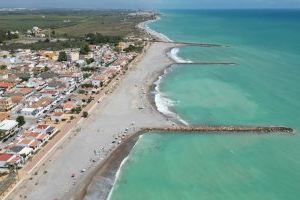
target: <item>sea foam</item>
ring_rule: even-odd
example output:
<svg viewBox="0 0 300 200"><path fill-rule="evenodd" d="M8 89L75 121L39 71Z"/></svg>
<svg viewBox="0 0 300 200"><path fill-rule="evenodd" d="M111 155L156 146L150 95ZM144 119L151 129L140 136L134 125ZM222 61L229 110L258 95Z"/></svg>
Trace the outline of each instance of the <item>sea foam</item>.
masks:
<svg viewBox="0 0 300 200"><path fill-rule="evenodd" d="M192 63L192 61L183 59L184 58L179 57L179 55L178 55L180 51L180 49L178 48L173 48L168 54L169 57L177 63Z"/></svg>
<svg viewBox="0 0 300 200"><path fill-rule="evenodd" d="M113 187L111 189L107 198L107 200L110 200L114 189L117 181L118 181L119 177L120 177L123 165L126 163L129 157L128 155L121 163L119 168L117 172L116 171L115 179L113 185Z"/></svg>
<svg viewBox="0 0 300 200"><path fill-rule="evenodd" d="M155 96L154 98L157 109L160 112L166 116L169 117L176 119L182 123L186 125L188 125L188 123L182 119L181 119L179 115L171 111L170 108L174 106L176 102L166 97L160 90L160 85L162 80L169 70L167 69L166 69L163 75L162 74L154 84L155 86Z"/></svg>

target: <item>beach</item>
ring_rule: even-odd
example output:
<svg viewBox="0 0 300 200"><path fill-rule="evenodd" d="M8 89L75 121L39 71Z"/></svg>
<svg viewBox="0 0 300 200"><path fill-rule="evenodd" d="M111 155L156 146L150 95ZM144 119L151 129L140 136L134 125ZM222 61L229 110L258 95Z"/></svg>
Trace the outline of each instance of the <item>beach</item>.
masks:
<svg viewBox="0 0 300 200"><path fill-rule="evenodd" d="M156 127L170 126L174 123L168 119L157 111L150 99L149 92L153 83L167 66L173 62L166 55L167 50L168 52L175 44L161 43L154 43L148 47L143 58L132 64L124 78L118 82L118 86L101 100L100 104L95 104L91 111L88 119L82 121L75 126L69 136L63 140L53 152L47 156L47 159L34 169L28 177L28 178L22 181L6 199L16 200L17 199L28 199L33 200L46 199L69 199L73 198L74 191L85 187L90 179L88 174L92 173L110 154L121 141L121 135L123 139L136 132L141 128L146 127ZM75 178L70 178L73 173Z"/></svg>

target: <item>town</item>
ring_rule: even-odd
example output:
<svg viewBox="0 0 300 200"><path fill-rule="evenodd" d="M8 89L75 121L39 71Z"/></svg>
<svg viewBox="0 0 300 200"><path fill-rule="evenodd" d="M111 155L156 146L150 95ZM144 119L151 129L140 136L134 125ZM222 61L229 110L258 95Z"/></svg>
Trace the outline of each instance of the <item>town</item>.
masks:
<svg viewBox="0 0 300 200"><path fill-rule="evenodd" d="M92 102L97 103L95 97L114 78L118 75L126 72L128 65L139 53L131 50L134 45L132 42L120 42L116 45L107 44L97 45L91 45L85 44L81 48L71 49L66 49L59 51L20 49L9 51L0 51L0 140L0 165L1 173L9 173L9 169L21 168L32 157L39 151L44 148L47 143L51 139L73 120L77 118L87 118L89 114L83 109Z"/></svg>

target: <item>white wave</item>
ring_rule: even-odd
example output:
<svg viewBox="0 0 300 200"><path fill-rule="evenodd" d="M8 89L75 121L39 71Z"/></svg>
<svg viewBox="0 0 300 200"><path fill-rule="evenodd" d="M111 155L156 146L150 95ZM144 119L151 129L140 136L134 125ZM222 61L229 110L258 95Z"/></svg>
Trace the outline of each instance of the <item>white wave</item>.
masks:
<svg viewBox="0 0 300 200"><path fill-rule="evenodd" d="M149 25L150 24L155 22L159 20L162 20L160 19L162 18L158 17L154 20L150 20L139 24L138 27L145 30L146 31L151 35L152 35L159 38L164 41L170 42L174 42L172 40L165 35L150 28Z"/></svg>
<svg viewBox="0 0 300 200"><path fill-rule="evenodd" d="M168 54L168 56L172 59L177 63L193 63L192 61L188 60L186 60L178 56L178 55L180 51L180 49L178 48L173 48Z"/></svg>
<svg viewBox="0 0 300 200"><path fill-rule="evenodd" d="M130 154L121 162L121 163L119 168L115 176L115 181L114 179L113 187L112 187L108 196L107 200L110 200L111 198L111 196L114 190L116 183L120 177L122 170L122 168L127 161L128 161ZM131 150L131 152L135 149L137 145L140 141L143 136L144 135L140 135L137 141L134 145Z"/></svg>
<svg viewBox="0 0 300 200"><path fill-rule="evenodd" d="M128 155L121 163L119 168L115 176L115 181L114 179L113 187L111 189L107 198L107 200L110 200L115 187L116 183L118 180L121 174L122 168L123 166L127 161L129 157Z"/></svg>
<svg viewBox="0 0 300 200"><path fill-rule="evenodd" d="M163 77L166 73L167 73L167 69L164 74L164 75L161 76L159 78L154 84L155 84L155 103L158 111L167 116L168 117L174 118L178 120L182 123L186 125L188 125L188 123L182 119L181 119L179 115L171 111L170 108L174 106L175 104L175 102L171 100L164 96L164 95L160 90L159 86Z"/></svg>

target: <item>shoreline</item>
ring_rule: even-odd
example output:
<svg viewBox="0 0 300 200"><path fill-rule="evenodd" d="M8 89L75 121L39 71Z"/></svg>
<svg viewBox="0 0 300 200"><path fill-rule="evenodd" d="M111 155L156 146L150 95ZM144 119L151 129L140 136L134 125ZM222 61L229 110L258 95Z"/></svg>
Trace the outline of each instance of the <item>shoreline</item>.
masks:
<svg viewBox="0 0 300 200"><path fill-rule="evenodd" d="M101 186L101 196L93 197L91 199L101 199L109 200L108 197L110 196L116 182L119 177L117 175L122 165L126 163L126 160L130 154L132 150L137 143L141 136L149 134L156 134L156 132L164 132L164 134L183 134L180 132L184 132L187 134L207 134L228 135L226 134L245 135L249 134L253 135L272 134L276 134L284 136L294 136L294 130L290 128L286 127L229 127L207 126L209 127L197 128L185 128L170 128L144 128L139 130L135 133L129 137L108 156L106 160L93 171L89 176L90 184L93 182L97 182L97 187ZM87 194L95 189L89 185L87 185L79 191L75 196L74 200L90 199L91 198L85 198ZM232 129L236 129L235 131Z"/></svg>
<svg viewBox="0 0 300 200"><path fill-rule="evenodd" d="M141 130L135 132L128 138L124 141L109 155L107 157L103 163L99 164L96 169L91 172L85 180L79 185L82 187L78 187L72 199L76 200L87 199L106 199L113 188L114 184L117 179L116 174L119 169L121 164L128 155L138 140L140 135L144 135L145 130L141 129ZM174 61L168 54L175 48L184 45L172 44L168 44L169 47L163 49L163 57L169 61L169 64L163 65L161 70L149 74L151 81L146 81L145 86L146 100L150 105L152 110L158 114L162 117L167 121L172 123L172 126L177 125L185 125L174 117L168 116L158 110L155 100L155 83L160 77L164 75L166 70L171 67ZM161 37L161 34L154 31L150 32L148 27L145 26L150 23L161 19L157 18L156 20L152 20L140 23L138 27L149 34L153 37L168 41L165 37ZM97 188L94 186L97 185L100 190L101 187L101 192L98 192L98 197L89 197L90 193ZM154 45L151 43L150 47ZM146 49L147 52L150 49ZM147 53L146 51L145 55L146 57Z"/></svg>
<svg viewBox="0 0 300 200"><path fill-rule="evenodd" d="M101 103L93 105L88 119L82 120L73 127L67 137L62 141L60 141L56 148L34 168L31 173L16 186L12 193L6 196L6 200L12 200L22 198L34 200L45 199L76 199L76 192L84 186L89 187L91 183L89 178L94 171L103 165L105 159L108 159L113 150L117 147L119 142L115 143L116 136L129 127L131 128L125 135L129 137L142 127L157 126L169 126L173 123L158 111L149 102L147 91L154 81L156 76L164 69L172 63L170 59L163 54L168 49L173 48L174 44L163 43L147 44L140 56L131 63L126 74L119 80L114 81L114 90L109 90L104 98L101 98ZM96 157L94 150L101 148L101 152ZM70 178L70 174L76 172L76 180ZM81 169L86 169L87 173L81 173ZM140 107L144 107L141 111ZM134 126L130 125L134 122Z"/></svg>

